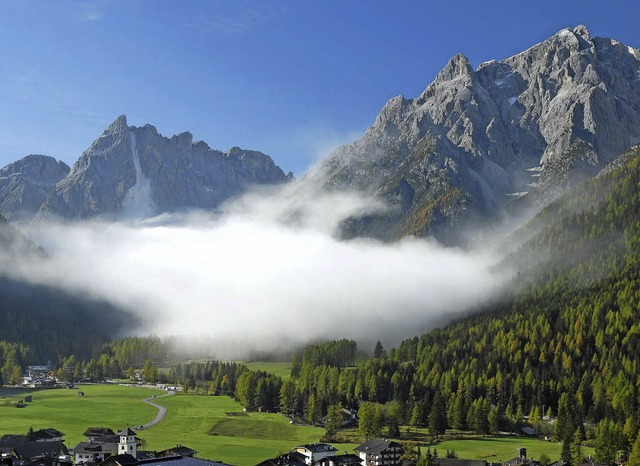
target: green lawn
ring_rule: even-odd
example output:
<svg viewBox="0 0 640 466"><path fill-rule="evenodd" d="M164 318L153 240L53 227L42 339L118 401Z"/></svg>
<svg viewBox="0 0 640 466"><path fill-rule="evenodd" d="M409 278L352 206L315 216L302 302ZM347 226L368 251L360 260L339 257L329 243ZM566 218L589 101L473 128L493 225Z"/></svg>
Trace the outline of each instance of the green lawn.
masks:
<svg viewBox="0 0 640 466"><path fill-rule="evenodd" d="M144 439L146 449L164 449L179 443L198 450L198 457L227 462L236 465L253 465L263 460L289 451L296 445L318 441L324 433L323 429L290 425L288 419L279 414L261 413L244 413L241 405L228 397L195 396L179 394L175 396L162 398L156 401L169 409L164 422L149 429L139 432L139 436Z"/></svg>
<svg viewBox="0 0 640 466"><path fill-rule="evenodd" d="M150 422L155 416L158 410L146 404L142 400L155 394L163 394L160 390L138 388L115 385L85 385L78 388L85 393L84 397L78 396L78 390L62 389L30 391L0 398L0 435L11 433L26 433L31 426L36 430L43 428L55 428L65 433L66 444L70 447L85 439L81 434L89 427L103 426L118 429ZM30 394L34 400L24 408L15 408L15 403ZM13 391L7 390L2 394L9 394Z"/></svg>

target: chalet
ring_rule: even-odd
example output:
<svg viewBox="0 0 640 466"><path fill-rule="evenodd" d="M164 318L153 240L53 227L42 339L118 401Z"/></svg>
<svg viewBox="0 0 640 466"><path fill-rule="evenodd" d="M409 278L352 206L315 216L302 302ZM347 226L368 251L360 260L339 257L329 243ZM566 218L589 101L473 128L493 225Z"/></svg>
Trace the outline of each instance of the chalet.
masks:
<svg viewBox="0 0 640 466"><path fill-rule="evenodd" d="M27 373L29 377L44 377L48 376L51 369L50 365L48 364L46 365L35 365L27 366Z"/></svg>
<svg viewBox="0 0 640 466"><path fill-rule="evenodd" d="M85 437L87 442L90 442L98 440L102 437L108 436L113 439L115 433L112 429L103 427L91 427L87 428L83 434Z"/></svg>
<svg viewBox="0 0 640 466"><path fill-rule="evenodd" d="M316 443L312 444L308 444L296 447L290 451L298 453L305 457L305 463L308 465L314 464L322 459L336 455L337 449L329 444L323 443Z"/></svg>
<svg viewBox="0 0 640 466"><path fill-rule="evenodd" d="M355 448L355 450L362 461L363 466L400 466L402 462L400 458L405 450L400 443L385 439L372 439Z"/></svg>

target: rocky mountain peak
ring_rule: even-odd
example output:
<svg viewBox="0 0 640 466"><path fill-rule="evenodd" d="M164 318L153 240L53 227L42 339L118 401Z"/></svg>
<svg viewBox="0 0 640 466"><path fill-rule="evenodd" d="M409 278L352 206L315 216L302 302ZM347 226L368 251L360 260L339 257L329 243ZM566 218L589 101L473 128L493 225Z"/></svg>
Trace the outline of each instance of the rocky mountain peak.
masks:
<svg viewBox="0 0 640 466"><path fill-rule="evenodd" d="M593 37L584 25L562 30L547 39L512 57L482 63L475 72L463 54L453 56L417 99L393 98L387 103L361 140L336 150L314 175L328 188L360 189L386 201L395 213L379 219L372 218L352 224L352 233L395 238L410 234L417 235L434 234L446 239L454 227L459 230L460 222L485 221L522 202L537 202L583 178L593 176L604 166L640 139L640 63L638 51L612 39Z"/></svg>
<svg viewBox="0 0 640 466"><path fill-rule="evenodd" d="M461 76L471 76L474 72L467 57L461 53L458 53L449 60L449 61L436 77L435 82L450 81Z"/></svg>
<svg viewBox="0 0 640 466"><path fill-rule="evenodd" d="M31 154L4 167L0 172L0 214L12 221L29 220L39 208L55 185L69 173L70 169L65 163L49 156L35 154Z"/></svg>
<svg viewBox="0 0 640 466"><path fill-rule="evenodd" d="M142 127L128 126L126 116L121 114L103 133L78 160L69 174L61 180L47 196L36 214L38 218L56 217L79 219L99 216L116 217L143 217L180 209L213 209L228 198L239 195L255 185L284 183L290 179L273 161L269 156L257 151L248 151L236 148L225 154L201 141L194 143L191 132L184 132L168 138L159 134L154 126L148 124Z"/></svg>
<svg viewBox="0 0 640 466"><path fill-rule="evenodd" d="M556 35L564 35L566 30L577 36L587 41L591 40L591 36L589 31L586 25L581 25L571 28L564 29L558 32Z"/></svg>
<svg viewBox="0 0 640 466"><path fill-rule="evenodd" d="M177 135L175 135L171 137L171 141L176 143L178 145L184 147L190 147L193 143L193 136L190 132L186 131Z"/></svg>
<svg viewBox="0 0 640 466"><path fill-rule="evenodd" d="M127 117L123 114L114 120L107 128L102 135L111 135L121 133L129 130L127 123Z"/></svg>

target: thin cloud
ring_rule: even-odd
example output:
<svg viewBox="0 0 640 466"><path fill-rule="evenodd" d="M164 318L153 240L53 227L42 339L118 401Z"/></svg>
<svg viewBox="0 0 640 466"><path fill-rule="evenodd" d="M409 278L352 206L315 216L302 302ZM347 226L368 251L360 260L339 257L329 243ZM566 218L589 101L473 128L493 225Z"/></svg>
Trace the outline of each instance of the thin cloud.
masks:
<svg viewBox="0 0 640 466"><path fill-rule="evenodd" d="M103 20L106 16L104 10L105 6L104 2L86 2L79 5L78 16L83 21L90 22L94 22Z"/></svg>
<svg viewBox="0 0 640 466"><path fill-rule="evenodd" d="M206 13L198 12L198 14L185 23L186 27L201 34L220 33L227 34L244 35L249 33L262 24L270 22L280 14L282 7L272 2L247 3L240 6L237 2L230 3L224 2L218 4L214 11Z"/></svg>

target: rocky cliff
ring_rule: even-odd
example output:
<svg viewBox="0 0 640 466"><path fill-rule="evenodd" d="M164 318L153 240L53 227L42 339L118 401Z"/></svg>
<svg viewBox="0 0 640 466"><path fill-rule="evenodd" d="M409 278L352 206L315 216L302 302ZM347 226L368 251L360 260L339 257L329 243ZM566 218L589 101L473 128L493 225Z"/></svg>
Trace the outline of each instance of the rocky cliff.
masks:
<svg viewBox="0 0 640 466"><path fill-rule="evenodd" d="M114 218L119 217L144 217L164 212L190 208L213 209L225 200L243 193L252 186L284 183L293 176L285 174L266 154L234 148L225 153L211 148L202 141L194 142L191 134L187 132L167 138L159 134L153 126L129 127L125 115L116 119L79 159L65 178L61 180L49 194L37 213L39 218L56 217L75 219L103 216Z"/></svg>
<svg viewBox="0 0 640 466"><path fill-rule="evenodd" d="M70 169L65 163L56 160L52 157L34 154L10 164L0 170L0 215L11 221L30 219L37 212L49 193L53 190L57 183L69 173Z"/></svg>
<svg viewBox="0 0 640 466"><path fill-rule="evenodd" d="M354 219L345 226L346 236L362 235L393 239L408 235L433 235L446 242L457 242L464 227L495 218L516 201L520 203L543 199L583 178L592 176L626 149L640 140L640 52L612 39L592 37L584 25L564 30L521 53L503 60L484 62L475 71L465 56L460 54L453 57L421 95L413 99L395 97L385 105L373 125L359 141L336 150L309 179L331 189L358 189L385 200L390 209L386 215Z"/></svg>

